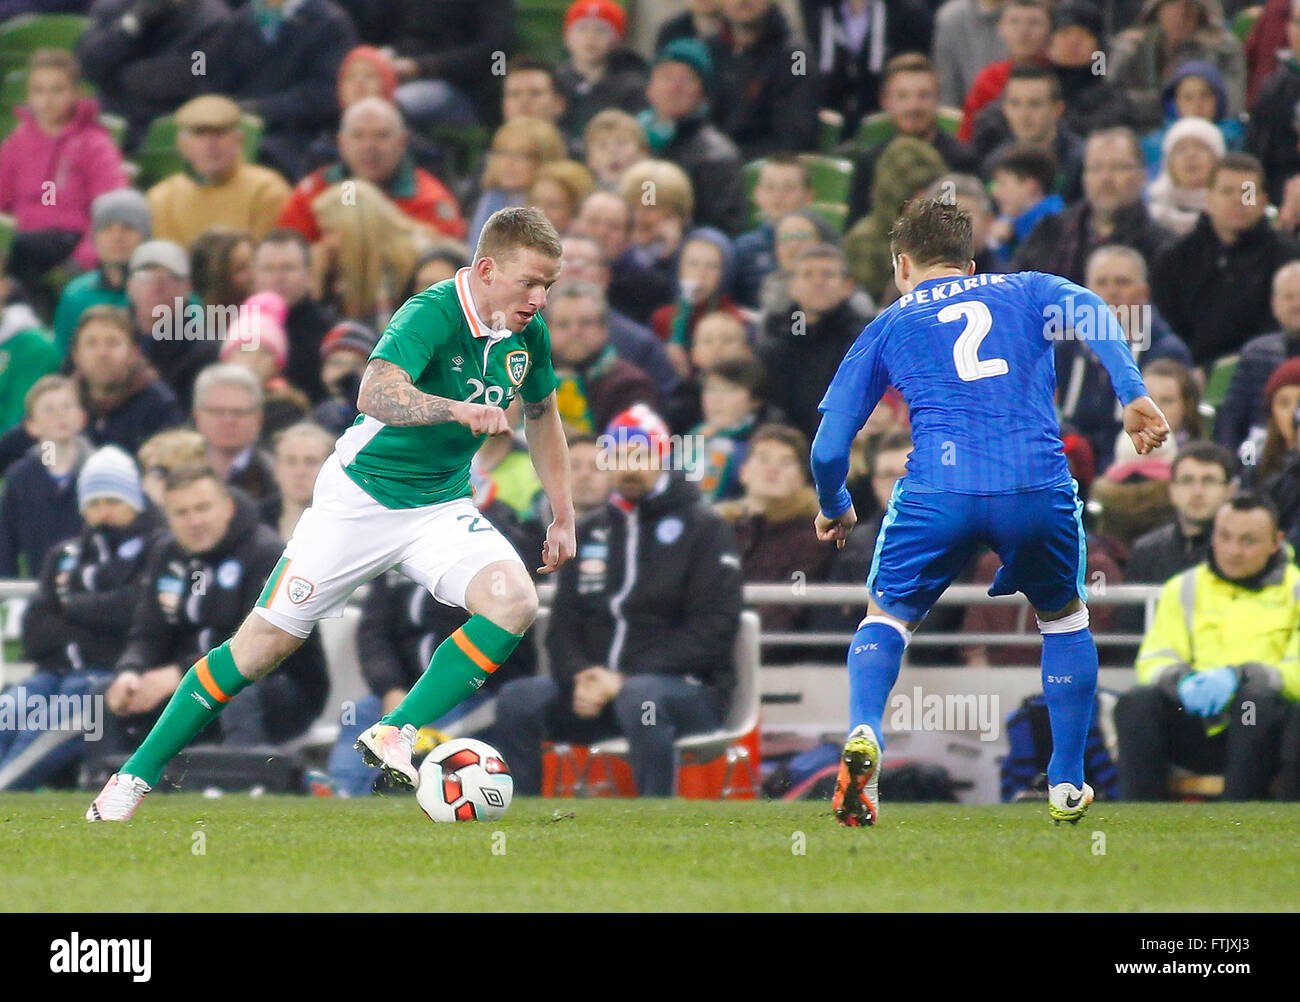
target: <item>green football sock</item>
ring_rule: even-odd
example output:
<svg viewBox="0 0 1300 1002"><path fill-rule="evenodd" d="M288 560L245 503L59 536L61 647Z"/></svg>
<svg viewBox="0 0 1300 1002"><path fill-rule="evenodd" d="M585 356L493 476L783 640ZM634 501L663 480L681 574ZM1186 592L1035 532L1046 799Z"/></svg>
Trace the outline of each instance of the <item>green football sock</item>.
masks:
<svg viewBox="0 0 1300 1002"><path fill-rule="evenodd" d="M380 722L401 727L409 723L419 728L436 720L474 693L488 677L514 650L523 638L498 626L482 615L476 615L442 642L435 651L427 669L396 708Z"/></svg>
<svg viewBox="0 0 1300 1002"><path fill-rule="evenodd" d="M140 746L121 768L120 772L139 777L152 786L156 785L167 762L196 737L217 717L233 697L252 683L238 672L227 640L195 663L185 675L158 720Z"/></svg>

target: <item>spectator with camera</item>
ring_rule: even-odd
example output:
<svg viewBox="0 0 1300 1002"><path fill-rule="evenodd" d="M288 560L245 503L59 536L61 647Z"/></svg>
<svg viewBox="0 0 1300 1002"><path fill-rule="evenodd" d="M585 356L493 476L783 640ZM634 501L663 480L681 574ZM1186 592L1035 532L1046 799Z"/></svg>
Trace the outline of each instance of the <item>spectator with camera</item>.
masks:
<svg viewBox="0 0 1300 1002"><path fill-rule="evenodd" d="M1264 800L1278 765L1281 728L1288 709L1300 696L1300 571L1288 558L1274 505L1260 493L1246 492L1224 503L1215 514L1208 559L1168 581L1160 594L1155 619L1144 638L1136 664L1137 685L1121 696L1114 712L1120 747L1120 777L1125 800L1166 800L1170 766L1176 764L1200 773L1223 773L1225 800Z"/></svg>

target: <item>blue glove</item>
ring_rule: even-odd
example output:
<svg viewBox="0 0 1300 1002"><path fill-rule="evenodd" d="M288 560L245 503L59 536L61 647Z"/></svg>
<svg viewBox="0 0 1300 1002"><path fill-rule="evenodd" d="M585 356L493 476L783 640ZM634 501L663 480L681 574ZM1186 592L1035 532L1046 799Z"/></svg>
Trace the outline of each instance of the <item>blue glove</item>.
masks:
<svg viewBox="0 0 1300 1002"><path fill-rule="evenodd" d="M1237 674L1230 666L1204 671L1194 672L1183 679L1178 686L1179 696L1185 708L1194 715L1208 718L1218 715L1227 705L1237 688Z"/></svg>

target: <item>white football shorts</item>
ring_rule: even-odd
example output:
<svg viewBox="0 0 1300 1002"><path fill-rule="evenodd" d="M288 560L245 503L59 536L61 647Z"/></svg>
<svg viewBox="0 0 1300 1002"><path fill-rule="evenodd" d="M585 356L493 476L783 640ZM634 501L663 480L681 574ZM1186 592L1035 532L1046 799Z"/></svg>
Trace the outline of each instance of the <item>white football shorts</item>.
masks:
<svg viewBox="0 0 1300 1002"><path fill-rule="evenodd" d="M515 549L467 497L416 508L391 510L372 498L345 473L336 454L326 460L315 482L311 506L305 510L256 604L257 613L272 624L296 636L307 638L318 620L341 616L355 589L393 567L425 588L442 603L464 608L467 585L482 568L499 560L524 564Z"/></svg>

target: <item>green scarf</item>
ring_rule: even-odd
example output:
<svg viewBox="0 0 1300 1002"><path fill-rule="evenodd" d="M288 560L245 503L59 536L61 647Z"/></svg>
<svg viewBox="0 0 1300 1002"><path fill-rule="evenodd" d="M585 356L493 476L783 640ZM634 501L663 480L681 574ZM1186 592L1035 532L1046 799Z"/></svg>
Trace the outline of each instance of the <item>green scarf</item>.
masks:
<svg viewBox="0 0 1300 1002"><path fill-rule="evenodd" d="M570 369L556 369L557 380L556 395L557 408L563 422L581 433L595 432L594 419L589 402L587 389L588 381L595 382L605 375L618 357L612 345L608 345L590 364Z"/></svg>

